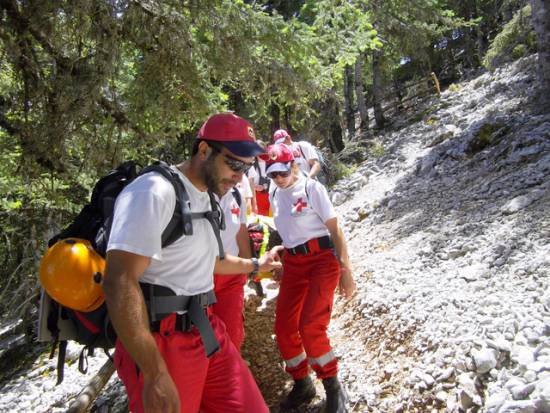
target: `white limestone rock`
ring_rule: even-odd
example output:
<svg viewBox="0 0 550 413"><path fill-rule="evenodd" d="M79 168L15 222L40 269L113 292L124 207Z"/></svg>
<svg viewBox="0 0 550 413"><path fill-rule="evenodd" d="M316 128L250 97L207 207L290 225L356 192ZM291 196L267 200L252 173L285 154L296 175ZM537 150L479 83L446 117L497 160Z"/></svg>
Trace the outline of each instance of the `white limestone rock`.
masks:
<svg viewBox="0 0 550 413"><path fill-rule="evenodd" d="M482 374L486 373L493 369L497 364L498 351L492 348L484 347L483 349L477 350L472 351L472 357L474 362L475 368L477 373Z"/></svg>

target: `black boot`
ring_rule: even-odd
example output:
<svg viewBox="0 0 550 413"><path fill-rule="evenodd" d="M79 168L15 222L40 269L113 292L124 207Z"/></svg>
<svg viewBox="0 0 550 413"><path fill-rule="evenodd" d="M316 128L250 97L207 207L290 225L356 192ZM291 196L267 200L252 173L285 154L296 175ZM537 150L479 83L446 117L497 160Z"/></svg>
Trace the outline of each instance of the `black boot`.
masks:
<svg viewBox="0 0 550 413"><path fill-rule="evenodd" d="M285 398L280 404L281 408L285 410L288 409L292 409L312 400L316 394L316 390L312 381L310 377L308 375L303 379L296 380L292 389Z"/></svg>
<svg viewBox="0 0 550 413"><path fill-rule="evenodd" d="M253 289L258 297L265 297L265 294L263 290L263 287L260 281L255 281L251 279L252 280L249 280L248 286Z"/></svg>
<svg viewBox="0 0 550 413"><path fill-rule="evenodd" d="M325 408L324 413L347 413L346 403L347 401L347 395L343 387L340 383L337 377L331 377L329 378L323 379L323 385L325 389L326 393L326 404Z"/></svg>

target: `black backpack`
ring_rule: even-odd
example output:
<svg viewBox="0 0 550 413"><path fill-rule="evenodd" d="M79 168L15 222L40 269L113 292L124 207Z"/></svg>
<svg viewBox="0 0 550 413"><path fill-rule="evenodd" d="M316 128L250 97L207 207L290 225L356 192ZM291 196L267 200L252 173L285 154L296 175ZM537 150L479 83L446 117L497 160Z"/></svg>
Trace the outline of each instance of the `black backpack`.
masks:
<svg viewBox="0 0 550 413"><path fill-rule="evenodd" d="M269 192L270 185L271 181L272 180L267 177L268 176L262 175L261 169L257 156L254 160L254 164L253 166L255 169L259 178L258 183L259 185L263 186L264 190Z"/></svg>
<svg viewBox="0 0 550 413"><path fill-rule="evenodd" d="M223 213L213 195L209 193L212 210L201 213L192 213L190 207L190 201L186 190L177 173L165 163L159 162L139 170L135 161L127 161L103 177L95 184L89 204L85 205L70 225L48 241L49 248L59 240L70 238L79 238L89 240L96 252L105 258L116 198L124 188L138 176L152 172L160 173L173 185L176 195L176 204L172 218L162 234L162 248L167 247L183 235L193 235L192 219L206 218L213 227L217 238L220 252L220 260L224 257L219 231L225 227ZM66 354L67 340L73 340L85 346L79 355L79 370L85 374L87 370L87 356L93 354L94 349L103 348L109 357L108 349L113 348L117 337L109 321L106 303L91 312L82 312L67 308L50 297L42 289L40 308L39 331L39 340L53 342L50 358L54 355L56 348L59 344L57 385L63 381L63 368Z"/></svg>

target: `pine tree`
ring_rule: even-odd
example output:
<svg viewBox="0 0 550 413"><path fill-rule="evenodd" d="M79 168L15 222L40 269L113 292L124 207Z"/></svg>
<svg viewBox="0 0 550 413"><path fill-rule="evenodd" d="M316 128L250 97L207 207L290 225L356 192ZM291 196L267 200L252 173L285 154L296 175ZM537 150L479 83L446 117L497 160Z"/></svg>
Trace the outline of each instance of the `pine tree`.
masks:
<svg viewBox="0 0 550 413"><path fill-rule="evenodd" d="M532 16L533 26L537 36L538 55L537 72L539 83L539 94L541 99L546 106L550 105L550 18L550 6L546 0L531 0Z"/></svg>

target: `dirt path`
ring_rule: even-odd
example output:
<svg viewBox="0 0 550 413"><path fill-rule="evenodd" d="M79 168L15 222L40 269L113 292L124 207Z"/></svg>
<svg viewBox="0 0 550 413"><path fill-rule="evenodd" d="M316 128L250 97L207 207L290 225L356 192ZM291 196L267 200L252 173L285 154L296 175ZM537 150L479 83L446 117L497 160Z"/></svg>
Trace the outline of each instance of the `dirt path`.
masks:
<svg viewBox="0 0 550 413"><path fill-rule="evenodd" d="M271 413L280 413L279 402L290 389L292 382L289 375L284 370L284 365L276 344L273 330L274 326L276 297L278 293L278 288L276 284L268 281L263 281L266 297L260 298L253 294L247 296L245 307L245 323L246 337L242 350L243 358L249 363L251 370L268 405ZM320 380L315 380L318 395L309 405L303 406L298 410L292 411L296 413L321 413L324 403L324 390ZM331 334L333 344L336 348L339 342L345 338L346 331L340 331L340 333ZM335 313L341 311L335 307Z"/></svg>

